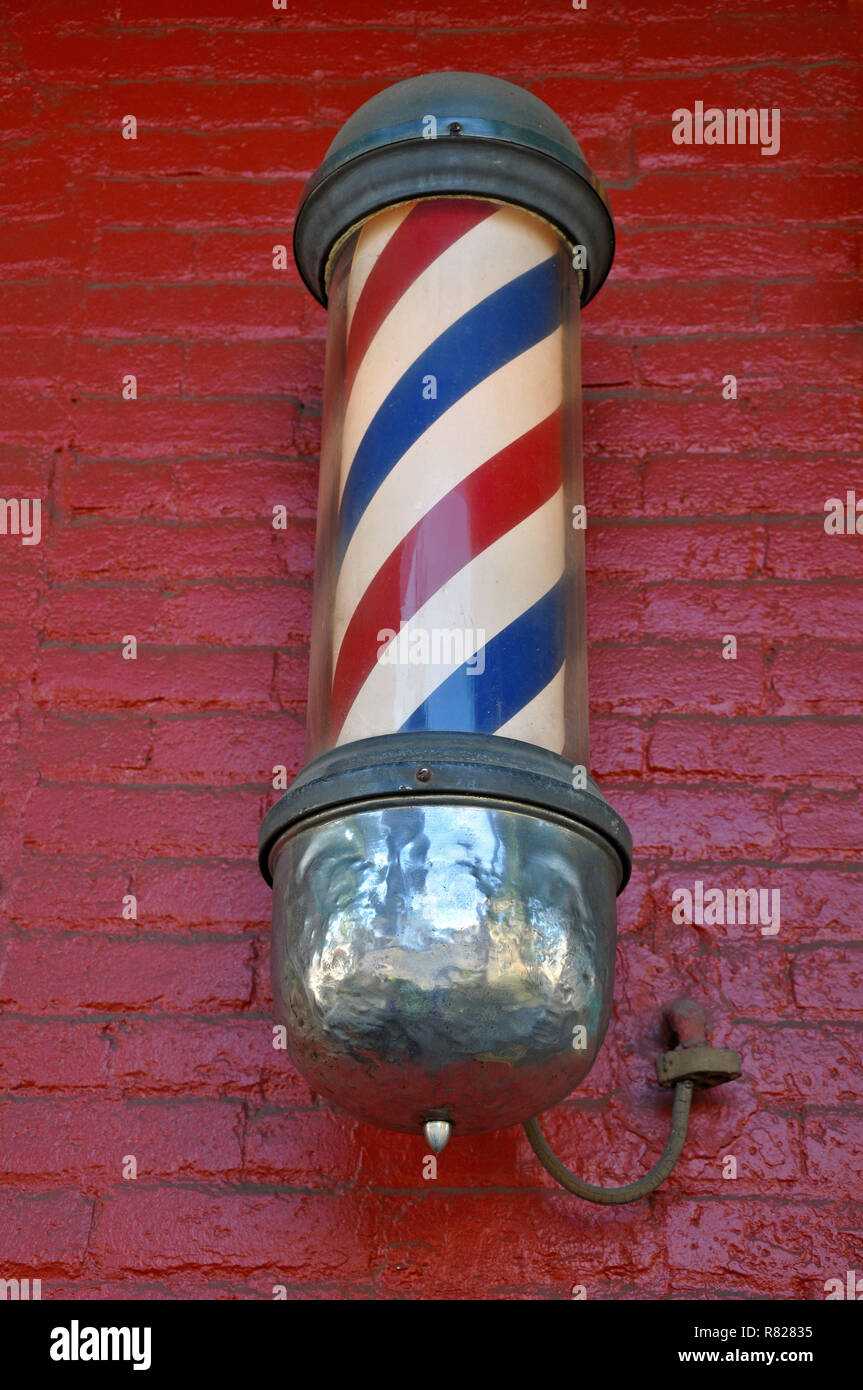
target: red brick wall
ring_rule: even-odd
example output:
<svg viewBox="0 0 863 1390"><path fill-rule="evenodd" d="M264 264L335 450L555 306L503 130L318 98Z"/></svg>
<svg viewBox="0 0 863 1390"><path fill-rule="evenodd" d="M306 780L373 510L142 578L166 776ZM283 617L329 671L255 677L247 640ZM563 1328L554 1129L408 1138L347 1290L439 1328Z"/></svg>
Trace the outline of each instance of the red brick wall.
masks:
<svg viewBox="0 0 863 1390"><path fill-rule="evenodd" d="M824 1296L824 1281L863 1264L852 1208L863 1164L859 924L863 537L824 535L824 500L863 485L859 460L855 205L860 201L853 18L839 2L792 0L593 0L579 13L565 0L432 0L421 6L233 0L80 0L69 6L6 0L0 35L1 494L44 500L42 543L0 535L0 749L2 753L0 981L0 1277L42 1277L43 1295L269 1297L278 1283L293 1297L567 1297L577 1283L593 1298ZM253 858L274 764L301 765L325 318L293 271L272 270L303 185L343 118L390 80L460 66L524 83L568 120L610 192L619 238L613 277L586 313L584 347L592 727L596 775L633 830L638 864L622 903L615 1018L589 1085L547 1119L550 1137L583 1176L613 1184L636 1176L663 1145L670 1106L651 1078L662 1004L685 991L711 1007L717 1042L741 1049L745 1079L697 1100L686 1156L658 1196L622 1210L595 1209L558 1191L533 1159L520 1129L450 1144L435 1182L422 1180L423 1141L363 1127L318 1103L272 1044L267 964L269 897ZM673 924L671 889L699 878L714 886L781 888L782 931ZM671 111L695 103L781 108L781 152L671 142ZM287 532L271 528L273 504L289 508ZM124 374L137 375L139 399L120 398ZM738 637L737 661L721 659L723 634ZM738 400L721 399L725 374L738 376ZM138 119L137 141L120 137L125 114ZM127 633L139 641L137 662L120 656ZM138 896L137 922L121 915L127 893ZM738 1179L722 1178L724 1156L737 1157ZM137 1157L137 1180L123 1178L124 1155Z"/></svg>

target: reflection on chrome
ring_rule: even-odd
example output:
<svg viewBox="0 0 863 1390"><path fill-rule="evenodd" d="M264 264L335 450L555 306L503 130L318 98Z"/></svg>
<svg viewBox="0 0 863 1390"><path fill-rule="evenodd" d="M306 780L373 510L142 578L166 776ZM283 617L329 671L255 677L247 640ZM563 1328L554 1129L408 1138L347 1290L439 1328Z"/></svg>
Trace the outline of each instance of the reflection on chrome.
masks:
<svg viewBox="0 0 863 1390"><path fill-rule="evenodd" d="M295 1060L315 1090L361 1118L393 1128L417 1130L430 1114L447 1119L461 1132L513 1124L560 1100L586 1076L606 1030L613 980L617 859L598 837L515 808L470 804L427 804L365 809L303 828L283 840L275 861L274 997ZM586 1030L587 1047L574 1049L572 1039L579 1024Z"/></svg>

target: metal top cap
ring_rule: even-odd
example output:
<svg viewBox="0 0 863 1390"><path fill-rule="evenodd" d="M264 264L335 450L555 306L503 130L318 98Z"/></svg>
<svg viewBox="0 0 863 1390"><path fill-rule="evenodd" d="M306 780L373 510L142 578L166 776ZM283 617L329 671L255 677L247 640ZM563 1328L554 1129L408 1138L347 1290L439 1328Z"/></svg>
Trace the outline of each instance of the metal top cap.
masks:
<svg viewBox="0 0 863 1390"><path fill-rule="evenodd" d="M325 159L305 187L297 214L294 235L294 255L302 277L316 298L326 305L328 266L332 250L345 234L372 214L395 204L423 196L460 195L486 197L523 207L553 224L572 244L585 246L587 265L582 274L582 304L592 298L608 274L614 251L614 228L602 185L593 175L575 138L560 118L540 98L509 82L474 72L444 72L420 76L392 85L361 106L346 122L330 146Z"/></svg>

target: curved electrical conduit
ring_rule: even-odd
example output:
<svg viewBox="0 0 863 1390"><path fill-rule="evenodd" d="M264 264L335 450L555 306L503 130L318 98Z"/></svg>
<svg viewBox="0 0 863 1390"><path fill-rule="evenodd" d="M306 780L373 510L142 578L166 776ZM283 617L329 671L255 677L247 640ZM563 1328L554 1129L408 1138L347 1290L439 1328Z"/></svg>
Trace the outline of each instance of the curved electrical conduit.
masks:
<svg viewBox="0 0 863 1390"><path fill-rule="evenodd" d="M706 1017L702 1007L690 1000L679 999L664 1010L664 1018L679 1046L662 1055L656 1064L660 1085L674 1085L674 1098L669 1136L664 1151L655 1165L637 1181L618 1187L604 1187L584 1181L571 1172L552 1151L536 1117L524 1122L524 1128L534 1153L556 1181L569 1192L597 1204L618 1205L638 1200L653 1192L669 1176L681 1154L686 1138L694 1087L711 1087L740 1077L740 1058L734 1050L711 1048L706 1039Z"/></svg>
<svg viewBox="0 0 863 1390"><path fill-rule="evenodd" d="M654 1191L670 1174L680 1156L686 1139L694 1082L690 1080L682 1080L675 1085L670 1134L662 1155L652 1169L638 1180L623 1186L607 1188L589 1183L577 1177L559 1160L549 1146L536 1118L526 1121L524 1127L534 1153L559 1184L573 1194L598 1204L616 1205L635 1201Z"/></svg>

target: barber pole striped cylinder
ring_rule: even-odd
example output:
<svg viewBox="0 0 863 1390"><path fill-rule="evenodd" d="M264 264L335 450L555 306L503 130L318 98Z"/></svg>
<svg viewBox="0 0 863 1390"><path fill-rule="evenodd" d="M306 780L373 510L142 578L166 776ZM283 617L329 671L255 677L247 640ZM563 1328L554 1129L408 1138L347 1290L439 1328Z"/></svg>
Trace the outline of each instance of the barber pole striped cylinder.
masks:
<svg viewBox="0 0 863 1390"><path fill-rule="evenodd" d="M631 841L625 826L589 777L579 381L579 308L596 293L610 268L615 237L604 196L565 124L534 95L482 74L436 73L397 84L373 97L344 124L303 192L293 237L297 267L328 317L305 766L261 823L258 863L273 892L272 989L290 1055L315 1092L364 1121L423 1135L437 1154L451 1134L506 1127L556 1103L586 1076L601 1043L609 1016L614 967L615 898L631 872Z"/></svg>
<svg viewBox="0 0 863 1390"><path fill-rule="evenodd" d="M325 402L322 496L316 614L327 639L313 646L309 753L375 735L439 730L492 734L529 742L586 763L583 612L581 536L570 519L581 490L578 426L578 281L565 240L532 213L487 199L446 197L410 201L372 216L343 246L334 263L329 292L330 347Z"/></svg>

